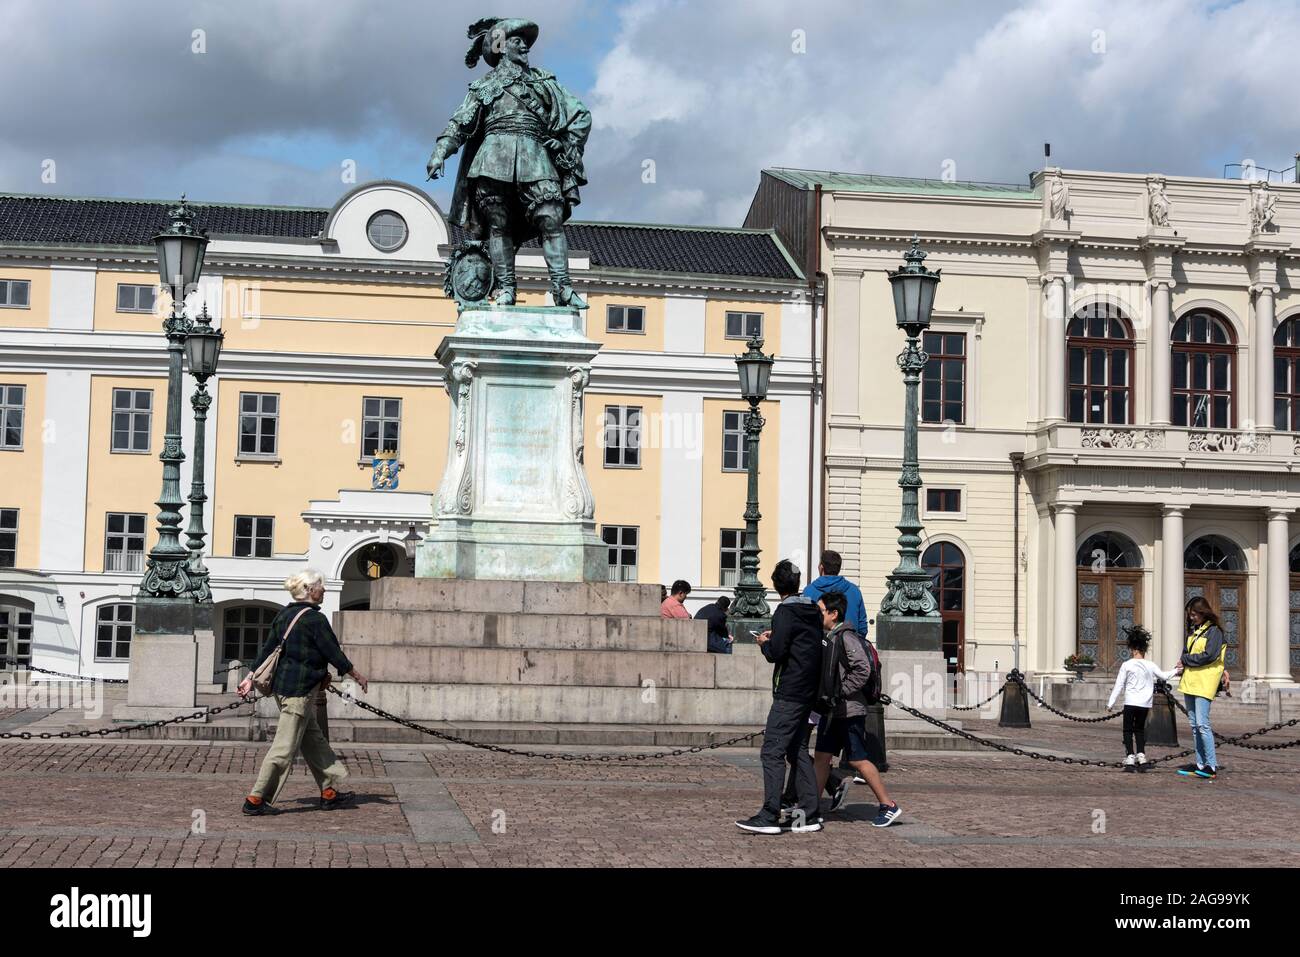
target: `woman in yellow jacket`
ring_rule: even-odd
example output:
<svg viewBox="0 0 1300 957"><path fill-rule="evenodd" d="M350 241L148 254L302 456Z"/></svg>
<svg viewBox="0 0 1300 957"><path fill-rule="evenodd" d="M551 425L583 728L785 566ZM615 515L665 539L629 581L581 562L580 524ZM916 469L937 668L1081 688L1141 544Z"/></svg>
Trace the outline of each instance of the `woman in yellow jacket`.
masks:
<svg viewBox="0 0 1300 957"><path fill-rule="evenodd" d="M1203 597L1197 596L1187 602L1186 611L1188 630L1181 658L1176 670L1182 673L1178 690L1184 694L1196 753L1196 762L1178 770L1179 775L1213 780L1216 775L1216 759L1214 739L1210 721L1210 706L1220 688L1221 682L1226 681L1225 663L1227 646L1218 615Z"/></svg>

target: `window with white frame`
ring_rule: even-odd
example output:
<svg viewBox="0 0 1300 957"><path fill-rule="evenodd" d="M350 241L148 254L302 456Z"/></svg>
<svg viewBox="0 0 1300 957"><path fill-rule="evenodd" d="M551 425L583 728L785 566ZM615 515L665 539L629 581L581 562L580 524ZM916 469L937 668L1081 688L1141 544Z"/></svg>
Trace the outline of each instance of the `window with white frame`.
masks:
<svg viewBox="0 0 1300 957"><path fill-rule="evenodd" d="M133 605L124 603L99 606L96 618L96 641L95 658L100 661L112 661L129 660L131 636L133 630L134 612Z"/></svg>
<svg viewBox="0 0 1300 957"><path fill-rule="evenodd" d="M249 664L256 659L262 646L269 636L271 624L280 609L253 605L227 607L223 614L223 632L222 661L239 660Z"/></svg>
<svg viewBox="0 0 1300 957"><path fill-rule="evenodd" d="M151 313L155 310L157 287L154 285L119 283L117 287L117 304L116 311L130 313Z"/></svg>
<svg viewBox="0 0 1300 957"><path fill-rule="evenodd" d="M235 519L234 550L234 557L253 557L264 558L272 556L274 518L270 516L249 516L237 515Z"/></svg>
<svg viewBox="0 0 1300 957"><path fill-rule="evenodd" d="M279 394L240 393L240 434L239 454L244 455L276 455L278 448Z"/></svg>
<svg viewBox="0 0 1300 957"><path fill-rule="evenodd" d="M601 535L608 549L609 582L631 582L637 580L639 533L639 527L606 525L601 527Z"/></svg>
<svg viewBox="0 0 1300 957"><path fill-rule="evenodd" d="M929 487L925 488L925 507L924 512L928 515L950 514L957 515L962 514L962 492L960 488L950 488Z"/></svg>
<svg viewBox="0 0 1300 957"><path fill-rule="evenodd" d="M19 510L15 508L0 508L0 568L15 568Z"/></svg>
<svg viewBox="0 0 1300 957"><path fill-rule="evenodd" d="M112 393L112 411L111 452L149 452L151 443L152 409L153 390L114 389Z"/></svg>
<svg viewBox="0 0 1300 957"><path fill-rule="evenodd" d="M723 411L723 448L722 467L723 471L746 471L748 464L744 425L746 413L739 411Z"/></svg>
<svg viewBox="0 0 1300 957"><path fill-rule="evenodd" d="M135 572L143 569L147 517L144 513L108 513L106 517L104 567L104 572Z"/></svg>
<svg viewBox="0 0 1300 957"><path fill-rule="evenodd" d="M382 452L398 453L399 449L401 418L401 399L385 397L364 397L363 402L363 425L362 458L371 458Z"/></svg>
<svg viewBox="0 0 1300 957"><path fill-rule="evenodd" d="M741 558L744 540L744 529L721 529L720 534L720 585L724 587L734 586L738 582L741 571Z"/></svg>
<svg viewBox="0 0 1300 957"><path fill-rule="evenodd" d="M23 445L25 401L25 385L0 384L0 449L21 449Z"/></svg>
<svg viewBox="0 0 1300 957"><path fill-rule="evenodd" d="M762 313L729 311L725 315L725 337L731 339L745 339L763 336L763 317Z"/></svg>
<svg viewBox="0 0 1300 957"><path fill-rule="evenodd" d="M0 279L0 307L21 308L30 308L30 282L26 280Z"/></svg>
<svg viewBox="0 0 1300 957"><path fill-rule="evenodd" d="M639 468L641 464L640 454L641 422L642 408L632 406L606 406L603 437L604 457L604 466L614 468L624 467Z"/></svg>
<svg viewBox="0 0 1300 957"><path fill-rule="evenodd" d="M645 310L642 306L608 305L607 310L607 331L625 333L645 333Z"/></svg>

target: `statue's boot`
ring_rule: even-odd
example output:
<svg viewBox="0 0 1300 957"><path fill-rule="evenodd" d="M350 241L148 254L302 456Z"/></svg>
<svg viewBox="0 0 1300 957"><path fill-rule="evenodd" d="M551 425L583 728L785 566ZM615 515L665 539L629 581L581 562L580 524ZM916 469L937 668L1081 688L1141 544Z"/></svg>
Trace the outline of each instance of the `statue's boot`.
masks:
<svg viewBox="0 0 1300 957"><path fill-rule="evenodd" d="M497 292L493 300L496 305L514 305L516 300L515 256L513 246L509 238L503 235L494 234L489 236L488 249L495 276Z"/></svg>
<svg viewBox="0 0 1300 957"><path fill-rule="evenodd" d="M567 256L567 241L565 235L561 232L555 235L542 235L541 243L551 282L553 300L557 306L581 309L587 308L587 303L572 287L568 271Z"/></svg>

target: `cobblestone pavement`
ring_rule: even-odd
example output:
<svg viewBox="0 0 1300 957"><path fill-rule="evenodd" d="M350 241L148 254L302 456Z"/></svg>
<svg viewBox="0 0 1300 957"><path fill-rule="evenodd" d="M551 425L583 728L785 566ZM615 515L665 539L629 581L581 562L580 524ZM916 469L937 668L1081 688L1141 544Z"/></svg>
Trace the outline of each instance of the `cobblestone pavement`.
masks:
<svg viewBox="0 0 1300 957"><path fill-rule="evenodd" d="M737 749L666 759L603 763L543 761L433 745L340 748L359 798L354 808L320 811L306 769L295 771L281 799L282 814L260 818L242 817L239 805L265 751L265 745L142 741L86 743L0 742L0 866L188 867L203 866L655 866L666 865L1071 866L1300 865L1300 747L1271 753L1222 748L1223 774L1214 782L1179 778L1170 767L1142 775L1049 763L992 752L896 752L884 779L905 812L898 825L873 829L874 803L867 788L855 787L846 811L828 817L824 832L767 838L740 833L731 822L756 810L761 800L757 750ZM995 719L963 717L974 733L1058 754L1114 759L1122 755L1118 726L1071 724L1034 713L1032 730L997 729ZM1250 728L1230 720L1215 726L1222 734ZM1293 740L1300 727L1256 740Z"/></svg>

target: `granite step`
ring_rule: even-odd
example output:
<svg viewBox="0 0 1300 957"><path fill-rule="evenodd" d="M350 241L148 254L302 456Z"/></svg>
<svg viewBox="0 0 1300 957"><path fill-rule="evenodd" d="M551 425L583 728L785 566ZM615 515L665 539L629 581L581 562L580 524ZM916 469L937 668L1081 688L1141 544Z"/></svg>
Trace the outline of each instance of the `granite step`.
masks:
<svg viewBox="0 0 1300 957"><path fill-rule="evenodd" d="M370 607L377 610L514 613L540 615L604 616L658 618L660 613L660 586L652 584L618 583L595 583L415 578L393 576L372 582Z"/></svg>

